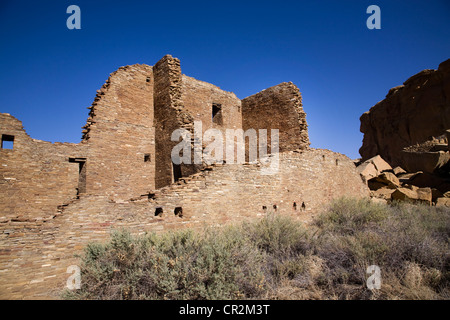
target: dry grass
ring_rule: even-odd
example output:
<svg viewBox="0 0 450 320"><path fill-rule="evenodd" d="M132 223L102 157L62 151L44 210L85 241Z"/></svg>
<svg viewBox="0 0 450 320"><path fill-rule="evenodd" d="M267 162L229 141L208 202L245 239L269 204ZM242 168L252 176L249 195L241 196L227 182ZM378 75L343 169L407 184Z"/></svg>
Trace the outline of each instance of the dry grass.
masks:
<svg viewBox="0 0 450 320"><path fill-rule="evenodd" d="M74 292L66 291L63 297L73 299L450 299L450 258L449 247L450 225L450 210L432 207L397 203L390 206L375 204L365 200L340 199L332 203L328 211L320 215L307 230L298 222L272 213L258 221L200 233L189 231L178 231L160 235L150 234L140 237L133 237L125 231L114 233L108 245L89 244L82 258L82 288ZM366 270L369 265L380 266L382 283L380 290L369 290L366 285L367 277Z"/></svg>

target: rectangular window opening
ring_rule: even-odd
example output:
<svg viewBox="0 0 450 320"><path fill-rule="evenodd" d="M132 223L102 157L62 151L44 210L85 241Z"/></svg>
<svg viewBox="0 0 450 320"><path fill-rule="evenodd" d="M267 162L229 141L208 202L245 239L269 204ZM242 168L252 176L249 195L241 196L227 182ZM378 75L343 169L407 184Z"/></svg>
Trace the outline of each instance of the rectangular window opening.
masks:
<svg viewBox="0 0 450 320"><path fill-rule="evenodd" d="M1 143L1 148L3 149L7 149L12 150L14 147L14 136L10 135L3 134L2 136Z"/></svg>
<svg viewBox="0 0 450 320"><path fill-rule="evenodd" d="M145 154L144 157L144 162L150 162L151 160L151 155L149 154Z"/></svg>
<svg viewBox="0 0 450 320"><path fill-rule="evenodd" d="M213 103L212 108L212 120L213 124L221 125L223 124L222 109L222 105L217 103Z"/></svg>
<svg viewBox="0 0 450 320"><path fill-rule="evenodd" d="M173 182L176 182L182 177L181 166L176 164L172 163L172 169Z"/></svg>

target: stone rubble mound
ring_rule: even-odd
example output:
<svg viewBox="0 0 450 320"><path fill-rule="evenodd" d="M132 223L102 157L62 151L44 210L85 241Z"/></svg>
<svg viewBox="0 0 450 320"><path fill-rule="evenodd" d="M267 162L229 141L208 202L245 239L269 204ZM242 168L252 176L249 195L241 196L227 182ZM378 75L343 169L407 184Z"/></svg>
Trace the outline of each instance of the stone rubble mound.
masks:
<svg viewBox="0 0 450 320"><path fill-rule="evenodd" d="M424 203L429 205L444 206L450 207L450 169L449 151L440 150L433 152L440 155L432 161L425 156L430 153L431 148L427 150L420 149L416 147L414 153L416 153L416 163L412 162L408 169L399 166L392 168L382 157L378 155L361 163L357 164L357 169L363 181L369 187L372 200L376 202L389 203L393 201L408 201L416 203ZM427 142L427 146L431 143ZM411 168L415 170L407 170Z"/></svg>

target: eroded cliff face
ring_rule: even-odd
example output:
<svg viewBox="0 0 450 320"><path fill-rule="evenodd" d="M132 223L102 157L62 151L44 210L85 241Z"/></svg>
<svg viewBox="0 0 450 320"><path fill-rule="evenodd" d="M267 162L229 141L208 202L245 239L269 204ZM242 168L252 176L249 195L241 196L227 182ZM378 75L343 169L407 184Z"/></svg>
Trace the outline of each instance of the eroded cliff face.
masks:
<svg viewBox="0 0 450 320"><path fill-rule="evenodd" d="M407 147L427 141L444 134L450 127L450 59L440 63L438 70L424 70L405 81L403 85L390 89L386 97L361 116L361 125L360 130L364 135L363 144L359 151L363 161L378 155L384 159L392 166L403 166L404 162L402 150Z"/></svg>

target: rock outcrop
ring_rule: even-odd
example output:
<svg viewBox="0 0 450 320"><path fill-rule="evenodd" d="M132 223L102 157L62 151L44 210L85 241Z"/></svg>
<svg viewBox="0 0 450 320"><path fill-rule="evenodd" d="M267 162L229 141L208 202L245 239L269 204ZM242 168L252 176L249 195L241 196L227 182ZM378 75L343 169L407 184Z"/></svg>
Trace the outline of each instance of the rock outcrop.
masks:
<svg viewBox="0 0 450 320"><path fill-rule="evenodd" d="M400 86L391 89L384 100L378 103L361 116L361 132L364 133L363 144L359 151L362 157L361 162L357 169L362 179L372 191L372 196L377 199L382 199L387 201L396 200L405 200L450 206L450 202L444 196L450 189L450 63L450 59L441 63L437 70L425 70L411 77ZM388 165L383 164L384 159Z"/></svg>
<svg viewBox="0 0 450 320"><path fill-rule="evenodd" d="M359 151L363 161L378 155L387 161L392 167L401 166L408 171L429 171L441 166L443 161L448 158L444 151L439 154L439 150L430 150L431 153L426 155L427 159L422 160L426 162L425 169L414 166L418 163L417 156L413 151L404 149L416 145L425 143L429 141L436 141L431 145L447 144L446 130L450 128L450 59L440 63L438 70L424 70L405 81L403 85L390 89L386 97L361 116L361 125L360 130L364 135L363 144Z"/></svg>

